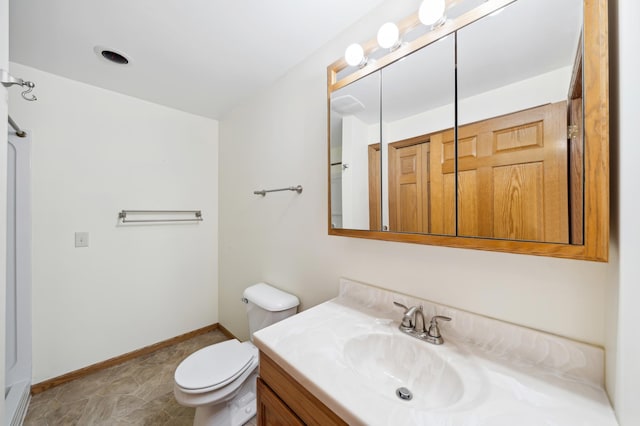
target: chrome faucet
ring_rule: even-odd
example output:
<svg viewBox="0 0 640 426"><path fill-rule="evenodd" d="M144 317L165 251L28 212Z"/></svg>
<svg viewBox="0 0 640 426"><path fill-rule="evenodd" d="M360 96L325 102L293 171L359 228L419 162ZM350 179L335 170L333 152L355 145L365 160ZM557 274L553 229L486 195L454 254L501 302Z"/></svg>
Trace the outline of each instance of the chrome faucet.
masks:
<svg viewBox="0 0 640 426"><path fill-rule="evenodd" d="M394 304L404 309L403 317L399 329L403 332L411 336L430 343L438 345L443 344L444 342L438 326L438 320L450 321L451 317L436 315L431 318L428 330L426 327L423 310L423 306L414 306L409 308L403 304L393 301ZM420 319L420 327L418 324L418 319Z"/></svg>

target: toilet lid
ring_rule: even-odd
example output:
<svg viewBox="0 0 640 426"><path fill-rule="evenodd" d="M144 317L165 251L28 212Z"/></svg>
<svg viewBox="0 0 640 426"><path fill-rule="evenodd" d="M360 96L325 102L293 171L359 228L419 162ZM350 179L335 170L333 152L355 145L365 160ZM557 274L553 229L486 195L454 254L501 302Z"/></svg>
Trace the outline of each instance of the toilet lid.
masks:
<svg viewBox="0 0 640 426"><path fill-rule="evenodd" d="M251 364L256 356L256 351L252 350L252 346L243 344L235 339L215 344L199 350L183 360L176 370L174 375L176 383L183 389L192 390L205 389L214 390L231 382L243 373Z"/></svg>

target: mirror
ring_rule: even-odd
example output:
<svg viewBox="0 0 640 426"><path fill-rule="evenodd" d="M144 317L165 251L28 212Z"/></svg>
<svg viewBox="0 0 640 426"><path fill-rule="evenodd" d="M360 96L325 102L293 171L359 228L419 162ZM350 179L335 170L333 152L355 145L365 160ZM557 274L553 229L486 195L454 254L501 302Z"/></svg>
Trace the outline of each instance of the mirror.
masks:
<svg viewBox="0 0 640 426"><path fill-rule="evenodd" d="M449 35L405 57L401 60L382 69L382 203L383 226L391 232L448 234L455 235L455 210L445 209L445 200L453 200L454 180L433 179L432 166L439 167L440 161L430 155L432 145L441 143L443 131L451 131L455 124L455 35Z"/></svg>
<svg viewBox="0 0 640 426"><path fill-rule="evenodd" d="M457 32L458 80L458 235L463 236L562 243L582 243L583 188L582 183L582 116L581 81L575 81L575 75L581 75L581 58L582 0L519 0ZM572 115L577 125L573 135L569 138L568 129Z"/></svg>
<svg viewBox="0 0 640 426"><path fill-rule="evenodd" d="M331 173L331 227L363 230L380 230L380 217L370 217L370 211L380 211L380 157L379 153L380 133L380 72L375 72L364 77L339 90L332 92L330 99L330 151ZM370 187L375 189L370 195Z"/></svg>
<svg viewBox="0 0 640 426"><path fill-rule="evenodd" d="M373 60L361 69L348 69L342 59L328 67L331 168L331 221L329 234L408 242L604 261L608 255L608 62L606 0L489 0L477 2L438 28L413 30L419 26L417 16L405 18L400 27L409 32L404 44L393 52L376 50L374 40L365 45ZM453 6L471 3L454 1Z"/></svg>

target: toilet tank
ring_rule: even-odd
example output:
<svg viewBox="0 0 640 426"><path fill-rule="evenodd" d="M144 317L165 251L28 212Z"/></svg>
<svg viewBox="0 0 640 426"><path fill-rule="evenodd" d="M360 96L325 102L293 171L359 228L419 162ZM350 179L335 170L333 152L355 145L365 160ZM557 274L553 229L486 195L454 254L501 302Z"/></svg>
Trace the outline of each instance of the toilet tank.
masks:
<svg viewBox="0 0 640 426"><path fill-rule="evenodd" d="M295 314L300 301L296 296L273 287L265 283L259 283L246 288L243 294L249 323L250 338L253 340L253 333L263 328Z"/></svg>

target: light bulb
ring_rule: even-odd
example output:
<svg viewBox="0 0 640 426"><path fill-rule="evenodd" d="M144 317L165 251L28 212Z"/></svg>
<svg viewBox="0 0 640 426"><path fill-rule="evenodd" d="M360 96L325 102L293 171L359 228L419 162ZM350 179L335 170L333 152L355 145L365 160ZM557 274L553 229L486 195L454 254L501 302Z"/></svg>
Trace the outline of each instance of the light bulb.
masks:
<svg viewBox="0 0 640 426"><path fill-rule="evenodd" d="M419 9L419 20L425 25L433 25L437 23L444 17L446 6L445 0L424 0L421 5Z"/></svg>
<svg viewBox="0 0 640 426"><path fill-rule="evenodd" d="M399 30L396 24L392 22L388 22L381 26L377 34L377 40L380 47L390 49L397 45L399 40Z"/></svg>
<svg viewBox="0 0 640 426"><path fill-rule="evenodd" d="M353 66L358 66L362 65L365 60L364 55L364 50L360 44L355 43L348 46L345 52L345 59L348 65Z"/></svg>

